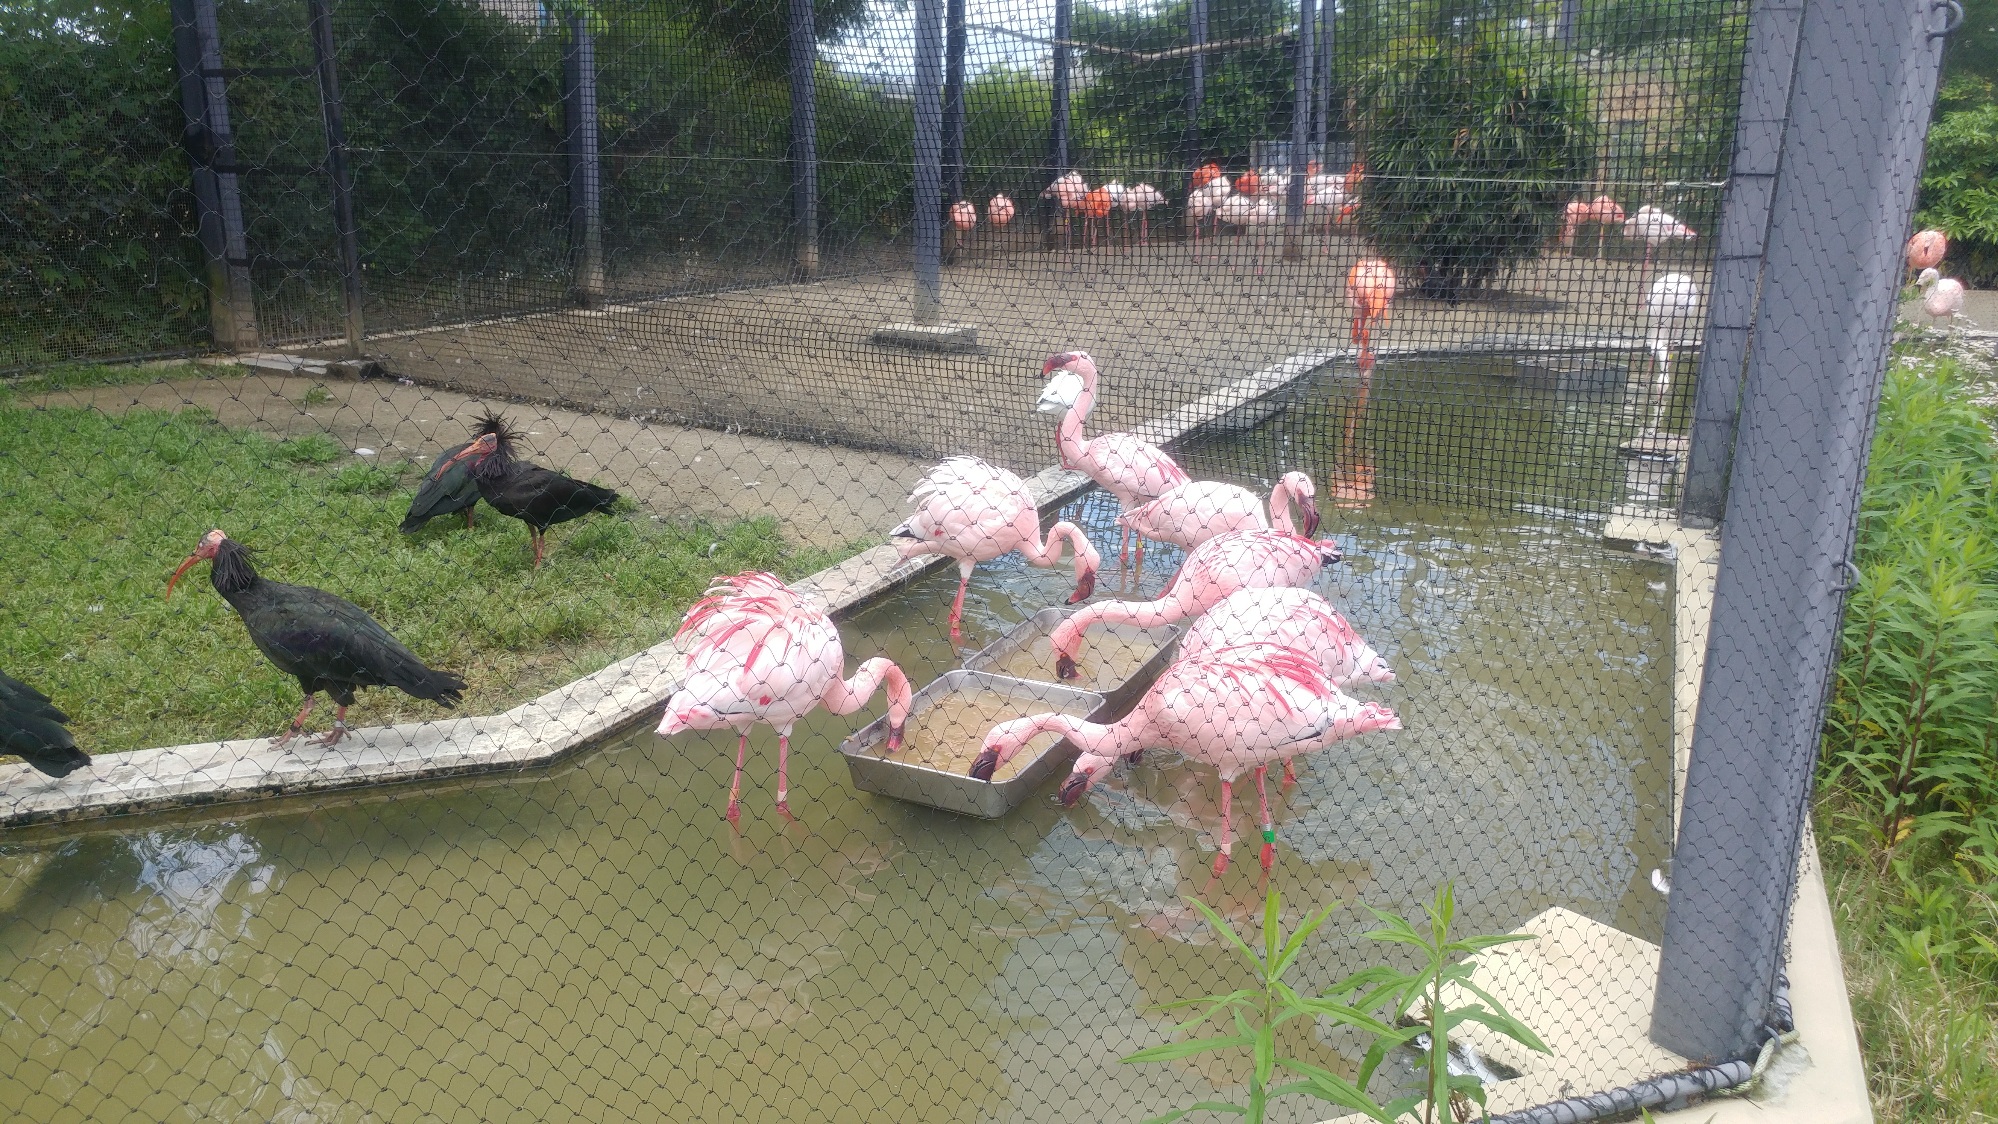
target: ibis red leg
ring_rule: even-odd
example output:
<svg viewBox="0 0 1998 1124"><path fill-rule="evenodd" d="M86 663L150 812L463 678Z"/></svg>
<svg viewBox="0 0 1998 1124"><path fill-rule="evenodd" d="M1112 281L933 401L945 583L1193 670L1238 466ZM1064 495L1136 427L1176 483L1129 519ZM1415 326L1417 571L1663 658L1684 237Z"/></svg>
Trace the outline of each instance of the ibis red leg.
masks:
<svg viewBox="0 0 1998 1124"><path fill-rule="evenodd" d="M284 747L301 734L304 722L314 707L317 695L307 694L301 707L288 729L275 738L273 748Z"/></svg>
<svg viewBox="0 0 1998 1124"><path fill-rule="evenodd" d="M337 744L346 736L347 730L344 719L347 709L346 705L337 705L332 729L326 734L315 740L315 744L322 746L331 746Z"/></svg>

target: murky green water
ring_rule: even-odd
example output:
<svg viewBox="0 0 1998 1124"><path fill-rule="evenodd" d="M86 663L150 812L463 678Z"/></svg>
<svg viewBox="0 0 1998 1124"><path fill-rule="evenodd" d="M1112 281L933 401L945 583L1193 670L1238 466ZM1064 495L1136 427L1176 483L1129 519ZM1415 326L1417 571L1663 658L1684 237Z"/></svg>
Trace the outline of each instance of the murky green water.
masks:
<svg viewBox="0 0 1998 1124"><path fill-rule="evenodd" d="M1068 811L1038 799L1003 821L977 821L854 792L833 746L866 718L815 716L794 737L790 794L800 822L787 826L772 813L775 736L756 734L739 835L722 818L734 738L633 734L556 771L292 806L0 843L0 1104L30 1120L1134 1120L1237 1085L1239 1066L1119 1066L1118 1056L1168 1037L1168 1020L1144 1006L1237 984L1178 896L1198 893L1244 923L1263 891L1251 844L1224 879L1209 881L1219 788L1210 775L1155 752ZM1554 512L1428 506L1391 495L1362 510L1326 511L1350 558L1320 585L1395 664L1401 681L1366 692L1399 708L1407 728L1350 742L1301 762L1302 785L1275 798L1280 854L1273 882L1297 906L1339 897L1406 909L1455 877L1468 926L1498 931L1559 904L1656 941L1664 907L1644 877L1663 858L1669 746L1669 602L1663 569L1601 551L1589 523ZM850 661L887 651L923 681L954 662L943 628L955 574L934 578L844 624ZM1013 559L979 571L967 607L967 643L976 645L1070 589L1066 573L1028 570ZM1302 982L1323 984L1378 955L1349 906L1307 956ZM1277 455L1284 434L1311 421L1296 413L1190 455L1198 474ZM1076 510L1115 556L1101 497ZM1295 1048L1335 1066L1340 1057L1302 1028ZM1170 560L1153 555L1146 583L1155 587Z"/></svg>

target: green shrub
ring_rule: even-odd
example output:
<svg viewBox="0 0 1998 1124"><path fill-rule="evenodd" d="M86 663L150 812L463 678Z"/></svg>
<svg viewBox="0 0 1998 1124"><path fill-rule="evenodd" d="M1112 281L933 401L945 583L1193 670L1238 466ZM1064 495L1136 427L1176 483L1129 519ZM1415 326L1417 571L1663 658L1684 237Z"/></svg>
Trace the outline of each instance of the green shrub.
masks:
<svg viewBox="0 0 1998 1124"><path fill-rule="evenodd" d="M1357 90L1358 123L1368 175L1358 222L1375 247L1403 272L1404 281L1430 297L1456 301L1487 285L1507 263L1533 256L1557 234L1562 206L1590 174L1594 139L1585 91L1571 64L1536 45L1495 28L1479 27L1465 34L1435 35L1403 43L1369 62Z"/></svg>
<svg viewBox="0 0 1998 1124"><path fill-rule="evenodd" d="M1979 77L1959 77L1947 83L1929 131L1919 199L1918 225L1942 230L1951 240L1948 269L1971 285L1998 285L1998 105L1992 102L1992 83Z"/></svg>

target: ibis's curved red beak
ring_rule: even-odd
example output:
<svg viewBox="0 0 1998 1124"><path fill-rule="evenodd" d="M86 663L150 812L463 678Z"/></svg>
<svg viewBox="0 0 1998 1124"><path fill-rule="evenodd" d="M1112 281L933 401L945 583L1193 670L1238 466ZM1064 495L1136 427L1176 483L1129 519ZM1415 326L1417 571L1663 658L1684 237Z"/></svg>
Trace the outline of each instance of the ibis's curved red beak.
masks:
<svg viewBox="0 0 1998 1124"><path fill-rule="evenodd" d="M179 566L170 579L164 599L170 599L176 583L185 572L199 561L202 560L200 554L190 554Z"/></svg>

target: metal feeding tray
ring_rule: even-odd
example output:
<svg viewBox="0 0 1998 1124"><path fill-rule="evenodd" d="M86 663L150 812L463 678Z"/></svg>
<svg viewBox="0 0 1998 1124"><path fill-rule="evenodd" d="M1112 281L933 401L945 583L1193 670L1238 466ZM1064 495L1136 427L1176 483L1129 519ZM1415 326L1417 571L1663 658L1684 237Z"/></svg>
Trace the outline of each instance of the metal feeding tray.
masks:
<svg viewBox="0 0 1998 1124"><path fill-rule="evenodd" d="M915 693L902 747L891 754L883 746L889 729L886 716L874 720L839 746L857 789L982 818L999 818L1017 807L1052 776L1071 765L1080 751L1070 742L1047 733L1026 746L988 782L970 777L969 769L990 727L1010 719L1052 711L1104 722L1108 706L1100 693L972 670L952 670Z"/></svg>
<svg viewBox="0 0 1998 1124"><path fill-rule="evenodd" d="M1177 625L1143 628L1128 624L1099 625L1086 631L1077 661L1078 679L1056 681L1051 633L1077 609L1057 606L1040 610L964 661L966 670L983 671L1096 692L1104 696L1108 714L1119 718L1131 708L1175 657L1182 630Z"/></svg>

